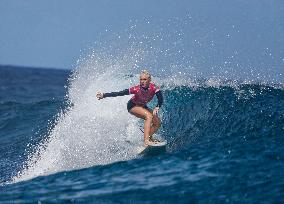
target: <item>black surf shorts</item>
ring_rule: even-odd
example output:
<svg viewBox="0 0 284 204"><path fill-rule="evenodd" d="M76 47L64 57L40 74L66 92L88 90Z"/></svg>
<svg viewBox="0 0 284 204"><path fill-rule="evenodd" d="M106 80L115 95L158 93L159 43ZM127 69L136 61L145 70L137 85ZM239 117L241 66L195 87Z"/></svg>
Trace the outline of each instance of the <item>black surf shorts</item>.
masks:
<svg viewBox="0 0 284 204"><path fill-rule="evenodd" d="M134 103L132 103L134 102L130 99L127 104L127 109L129 113L131 109L135 106L138 106ZM141 107L144 107L142 108L149 109L146 105Z"/></svg>

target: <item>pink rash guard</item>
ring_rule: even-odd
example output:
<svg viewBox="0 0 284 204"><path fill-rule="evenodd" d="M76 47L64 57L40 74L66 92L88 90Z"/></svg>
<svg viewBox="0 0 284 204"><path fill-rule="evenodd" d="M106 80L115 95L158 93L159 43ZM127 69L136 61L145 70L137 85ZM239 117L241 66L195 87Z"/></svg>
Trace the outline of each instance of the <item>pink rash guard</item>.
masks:
<svg viewBox="0 0 284 204"><path fill-rule="evenodd" d="M134 104L141 106L145 106L148 102L152 100L155 94L159 91L160 91L160 88L155 85L156 84L150 83L148 89L145 89L143 88L139 85L134 86L130 88L129 89L129 93L134 95L131 99Z"/></svg>

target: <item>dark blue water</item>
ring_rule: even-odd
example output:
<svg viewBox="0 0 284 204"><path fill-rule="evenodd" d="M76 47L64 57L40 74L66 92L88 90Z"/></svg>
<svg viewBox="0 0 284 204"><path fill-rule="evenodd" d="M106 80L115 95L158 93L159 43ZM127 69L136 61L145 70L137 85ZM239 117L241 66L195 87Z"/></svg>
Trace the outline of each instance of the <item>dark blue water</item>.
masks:
<svg viewBox="0 0 284 204"><path fill-rule="evenodd" d="M19 170L20 165L27 157L25 149L26 149L28 144L37 144L42 138L38 135L40 135L47 131L48 120L53 120L55 115L64 104L64 98L66 89L63 87L67 85L67 79L70 73L66 71L28 68L8 67L0 66L0 88L1 92L0 97L0 126L1 130L0 132L1 142L0 149L1 155L0 182L9 180L13 174Z"/></svg>
<svg viewBox="0 0 284 204"><path fill-rule="evenodd" d="M162 85L165 101L162 111L162 125L160 133L168 142L166 154L150 157L132 157L128 159L122 158L106 164L102 162L78 165L82 161L94 161L86 159L84 148L80 149L81 154L75 151L68 152L68 157L58 156L63 164L67 158L75 158L72 162L74 169L67 165L59 168L57 162L52 166L48 157L48 144L43 151L37 165L43 164L56 170L41 175L30 167L25 171L25 165L31 158L34 149L53 135L52 130L60 129L59 136L67 131L63 129L69 116L71 120L76 121L78 106L76 91L82 89L88 92L87 86L78 82L80 78L67 81L71 72L62 70L2 67L0 69L0 153L0 203L85 203L284 203L284 93L282 85L235 83L231 86L227 82L220 86L210 86L202 81L198 86L178 85L171 87ZM92 130L93 126L84 125L93 118L88 118L78 126L84 126L84 131L81 135L75 134L75 139L70 140L73 146L91 148L80 143L80 138L88 139L88 129ZM18 173L23 171L30 172L31 178L22 180L17 178ZM102 138L95 131L91 133L96 136L94 140ZM111 157L119 152L111 151L107 153ZM61 111L66 111L70 114L58 116ZM87 102L89 97L78 97ZM63 119L63 123L58 122L57 117ZM115 124L108 120L111 126L116 128ZM96 91L97 87L93 87L91 93ZM87 108L83 107L79 112L83 112ZM66 129L72 129L75 125L71 125ZM68 102L71 97L74 104ZM69 131L67 136L73 137ZM123 102L117 106L124 106ZM71 106L73 111L68 111ZM93 105L88 103L86 107ZM92 146L97 147L95 142Z"/></svg>

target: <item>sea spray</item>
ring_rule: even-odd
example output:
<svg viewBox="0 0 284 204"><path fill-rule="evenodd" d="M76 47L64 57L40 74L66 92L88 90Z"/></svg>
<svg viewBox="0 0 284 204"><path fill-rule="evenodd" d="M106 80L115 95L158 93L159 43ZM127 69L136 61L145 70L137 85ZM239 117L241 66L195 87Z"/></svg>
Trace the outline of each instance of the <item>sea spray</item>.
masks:
<svg viewBox="0 0 284 204"><path fill-rule="evenodd" d="M97 165L104 164L136 157L138 148L143 145L142 135L137 124L138 120L127 112L126 107L127 102L131 96L112 98L107 98L103 100L97 100L96 95L96 91L108 92L122 90L134 84L138 80L125 76L127 72L126 67L131 68L135 65L124 59L124 61L110 61L101 64L95 60L91 60L86 64L81 64L70 79L67 99L69 106L58 115L55 123L41 144L37 145L25 164L23 169L17 176L13 178L14 182L30 179L41 175L45 175L61 171L65 171Z"/></svg>

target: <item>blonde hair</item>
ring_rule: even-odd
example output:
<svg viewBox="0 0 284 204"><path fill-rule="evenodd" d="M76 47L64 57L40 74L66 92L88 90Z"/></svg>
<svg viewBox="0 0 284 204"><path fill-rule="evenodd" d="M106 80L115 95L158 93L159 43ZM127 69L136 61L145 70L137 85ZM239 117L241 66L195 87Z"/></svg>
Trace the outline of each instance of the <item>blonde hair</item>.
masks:
<svg viewBox="0 0 284 204"><path fill-rule="evenodd" d="M142 70L140 75L144 74L145 75L151 80L151 74L146 70Z"/></svg>

